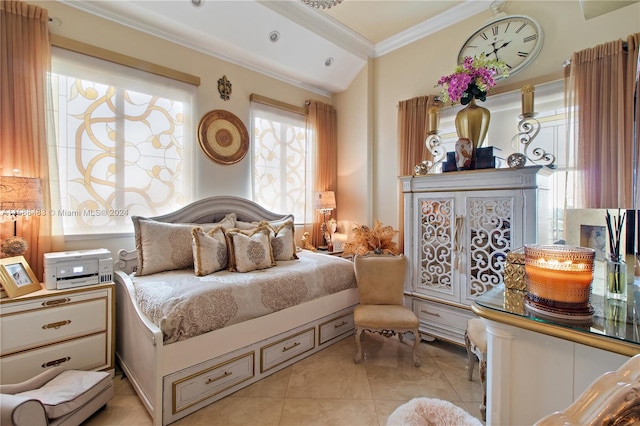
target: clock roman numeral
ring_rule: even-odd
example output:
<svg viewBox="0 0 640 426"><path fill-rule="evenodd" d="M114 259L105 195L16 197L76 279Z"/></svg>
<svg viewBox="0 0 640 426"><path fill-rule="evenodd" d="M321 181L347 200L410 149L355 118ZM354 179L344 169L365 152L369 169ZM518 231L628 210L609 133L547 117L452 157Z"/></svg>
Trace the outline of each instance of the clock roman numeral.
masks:
<svg viewBox="0 0 640 426"><path fill-rule="evenodd" d="M493 36L497 36L499 32L499 28L497 25L492 27L492 32Z"/></svg>
<svg viewBox="0 0 640 426"><path fill-rule="evenodd" d="M519 56L525 58L530 54L527 52L518 51L517 54Z"/></svg>
<svg viewBox="0 0 640 426"><path fill-rule="evenodd" d="M518 33L522 30L529 24L525 23L524 23L514 32Z"/></svg>
<svg viewBox="0 0 640 426"><path fill-rule="evenodd" d="M537 39L537 35L535 34L528 36L523 39L524 43L533 41Z"/></svg>
<svg viewBox="0 0 640 426"><path fill-rule="evenodd" d="M505 28L504 33L507 33L511 24L511 22L508 22Z"/></svg>
<svg viewBox="0 0 640 426"><path fill-rule="evenodd" d="M488 36L484 33L481 33L480 36L482 38L485 40L488 40Z"/></svg>
<svg viewBox="0 0 640 426"><path fill-rule="evenodd" d="M504 64L508 67L506 68L512 69L512 66L511 66L507 63Z"/></svg>

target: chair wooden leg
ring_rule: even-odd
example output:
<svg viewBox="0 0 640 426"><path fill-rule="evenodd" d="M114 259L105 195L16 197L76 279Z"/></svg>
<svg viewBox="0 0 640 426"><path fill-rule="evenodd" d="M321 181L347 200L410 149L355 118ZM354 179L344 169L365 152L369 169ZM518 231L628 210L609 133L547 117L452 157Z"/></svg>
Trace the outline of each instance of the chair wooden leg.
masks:
<svg viewBox="0 0 640 426"><path fill-rule="evenodd" d="M475 365L475 356L471 348L471 343L467 333L465 330L464 340L465 338L465 344L468 356L467 375L468 380L472 381L473 372Z"/></svg>
<svg viewBox="0 0 640 426"><path fill-rule="evenodd" d="M361 335L363 335L363 330L359 328L356 328L356 332L355 337L356 342L357 352L354 358L354 362L357 364L361 363L362 356Z"/></svg>
<svg viewBox="0 0 640 426"><path fill-rule="evenodd" d="M414 336L414 343L412 352L413 358L413 360L415 367L420 367L421 363L421 362L417 354L418 345L419 345L421 338L420 340L420 335L418 331L418 329L414 329L412 332Z"/></svg>

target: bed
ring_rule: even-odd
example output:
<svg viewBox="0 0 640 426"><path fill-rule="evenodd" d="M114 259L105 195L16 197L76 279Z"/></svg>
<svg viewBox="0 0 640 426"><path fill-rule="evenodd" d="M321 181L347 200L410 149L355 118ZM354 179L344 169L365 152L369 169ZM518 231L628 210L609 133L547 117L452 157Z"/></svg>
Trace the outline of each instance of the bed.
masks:
<svg viewBox="0 0 640 426"><path fill-rule="evenodd" d="M359 301L351 261L336 256L295 249L269 266L241 272L244 262L238 254L247 235L262 239L246 229L238 243L228 243L236 250L228 256L231 268L198 275L201 271L208 272L197 251L190 261L175 254L174 246L184 245L185 227L193 236L192 243L197 246L197 235L214 235L221 223L225 225L226 241L230 239L228 227L254 229L265 221L273 225L270 239L274 253L278 252L275 241L279 235L275 224L291 223L292 216L273 213L246 199L226 196L200 200L170 214L151 218L133 218L136 229L136 251L121 250L115 263L116 301L116 357L123 371L152 417L154 425L166 425L286 367L352 334L353 330L353 308ZM178 267L163 270L167 262ZM195 299L186 297L190 293L198 294ZM206 243L218 244L210 237ZM179 230L182 240L174 238ZM169 313L180 313L170 319Z"/></svg>

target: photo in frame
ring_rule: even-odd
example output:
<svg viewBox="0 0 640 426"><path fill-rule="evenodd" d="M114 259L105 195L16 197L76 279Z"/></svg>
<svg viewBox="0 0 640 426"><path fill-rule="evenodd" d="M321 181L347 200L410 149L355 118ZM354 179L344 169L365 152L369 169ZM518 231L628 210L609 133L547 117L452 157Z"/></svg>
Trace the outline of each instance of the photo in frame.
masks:
<svg viewBox="0 0 640 426"><path fill-rule="evenodd" d="M0 259L0 282L4 290L10 298L19 296L40 290L41 286L39 281L27 262L23 256L16 256L14 257Z"/></svg>
<svg viewBox="0 0 640 426"><path fill-rule="evenodd" d="M565 228L566 244L571 245L593 248L596 252L596 260L605 260L607 254L611 252L606 217L607 209L567 209L565 216L566 221ZM622 254L625 250L627 237L625 230L627 227L627 218L625 218L621 240ZM610 214L617 216L617 210L609 209ZM633 222L633 217L630 218Z"/></svg>

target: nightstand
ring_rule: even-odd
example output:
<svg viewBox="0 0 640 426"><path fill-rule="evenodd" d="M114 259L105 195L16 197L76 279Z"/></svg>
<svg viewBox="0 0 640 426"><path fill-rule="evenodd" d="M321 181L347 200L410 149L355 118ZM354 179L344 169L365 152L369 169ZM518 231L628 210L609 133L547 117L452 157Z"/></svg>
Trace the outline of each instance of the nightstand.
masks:
<svg viewBox="0 0 640 426"><path fill-rule="evenodd" d="M115 343L114 338L114 283L108 283L61 290L49 290L43 289L20 297L0 299L0 384L17 383L33 377L50 367L61 365L69 369L88 370L114 370Z"/></svg>

